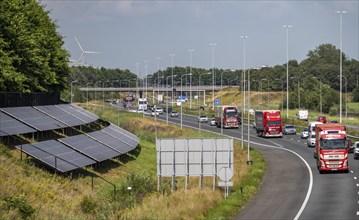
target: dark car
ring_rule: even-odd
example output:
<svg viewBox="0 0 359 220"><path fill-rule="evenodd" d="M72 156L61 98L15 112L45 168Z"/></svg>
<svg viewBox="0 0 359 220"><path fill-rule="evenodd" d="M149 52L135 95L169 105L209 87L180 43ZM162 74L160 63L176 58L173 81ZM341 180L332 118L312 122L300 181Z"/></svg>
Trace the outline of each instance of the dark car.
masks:
<svg viewBox="0 0 359 220"><path fill-rule="evenodd" d="M326 123L326 117L324 116L319 116L317 120L319 122Z"/></svg>

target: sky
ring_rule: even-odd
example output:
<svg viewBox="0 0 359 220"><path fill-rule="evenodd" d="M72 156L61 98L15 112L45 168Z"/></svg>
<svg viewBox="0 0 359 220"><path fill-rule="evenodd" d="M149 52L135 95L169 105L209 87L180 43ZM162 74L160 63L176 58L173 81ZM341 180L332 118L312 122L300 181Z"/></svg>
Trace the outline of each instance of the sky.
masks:
<svg viewBox="0 0 359 220"><path fill-rule="evenodd" d="M299 63L306 58L307 53L322 44L329 43L340 49L340 27L342 27L342 49L349 59L359 60L359 15L359 1L324 1L310 1L306 0L296 1L208 1L204 0L192 1L183 1L179 0L167 1L111 0L42 0L46 10L50 11L50 16L59 26L58 31L64 38L64 48L68 50L73 60L78 60L82 52L75 39L75 35L84 50L102 52L98 54L85 54L85 62L96 67L127 69L140 76L144 76L146 72L151 74L159 69L164 69L172 66L172 56L174 66L204 68L238 69L259 67L265 65L270 66L281 65L287 63L287 48L289 60L296 59ZM349 12L342 15L342 25L340 25L340 14L335 12L339 10ZM292 25L288 30L288 42L287 39L287 29L283 25Z"/></svg>

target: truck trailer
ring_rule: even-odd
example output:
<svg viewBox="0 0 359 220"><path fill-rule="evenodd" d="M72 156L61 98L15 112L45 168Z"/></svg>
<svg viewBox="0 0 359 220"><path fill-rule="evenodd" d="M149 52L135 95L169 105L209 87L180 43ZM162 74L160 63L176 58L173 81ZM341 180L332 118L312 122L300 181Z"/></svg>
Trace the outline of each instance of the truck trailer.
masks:
<svg viewBox="0 0 359 220"><path fill-rule="evenodd" d="M346 125L339 123L333 124L315 124L316 142L316 147L314 156L316 159L318 169L321 174L325 171L342 171L347 172L349 171L348 154L348 150L346 134Z"/></svg>
<svg viewBox="0 0 359 220"><path fill-rule="evenodd" d="M281 117L280 110L256 110L255 113L255 124L256 124L255 128L258 136L265 137L281 137L283 136L282 129L283 123L281 119Z"/></svg>
<svg viewBox="0 0 359 220"><path fill-rule="evenodd" d="M237 107L235 106L216 106L215 109L215 123L217 127L221 127L223 122L223 128L238 128L239 122Z"/></svg>

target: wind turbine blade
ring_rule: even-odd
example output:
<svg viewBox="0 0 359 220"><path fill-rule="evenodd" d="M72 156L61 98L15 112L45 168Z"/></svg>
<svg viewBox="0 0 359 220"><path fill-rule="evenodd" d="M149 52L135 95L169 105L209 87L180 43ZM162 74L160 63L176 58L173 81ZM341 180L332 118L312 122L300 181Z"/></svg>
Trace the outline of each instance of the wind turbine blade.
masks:
<svg viewBox="0 0 359 220"><path fill-rule="evenodd" d="M89 54L95 54L100 53L102 52L90 51L84 51L84 53Z"/></svg>
<svg viewBox="0 0 359 220"><path fill-rule="evenodd" d="M82 52L84 52L84 51L79 42L76 36L74 36L77 43Z"/></svg>

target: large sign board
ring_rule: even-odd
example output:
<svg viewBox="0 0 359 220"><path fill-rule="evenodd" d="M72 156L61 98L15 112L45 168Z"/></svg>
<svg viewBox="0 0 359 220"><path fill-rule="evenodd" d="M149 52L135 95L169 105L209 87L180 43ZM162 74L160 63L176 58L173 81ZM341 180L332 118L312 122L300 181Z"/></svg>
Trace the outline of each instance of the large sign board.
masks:
<svg viewBox="0 0 359 220"><path fill-rule="evenodd" d="M234 168L233 143L233 139L225 138L197 138L193 139L156 139L157 159L157 173L159 177L194 176L217 176L220 169L225 167L230 168L233 172Z"/></svg>

